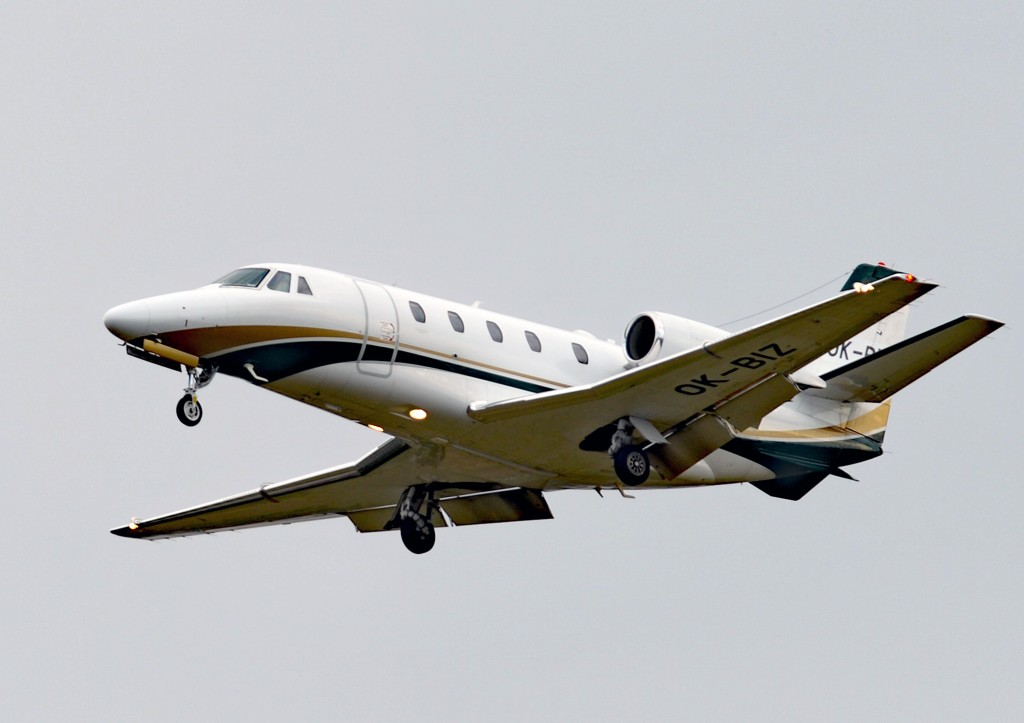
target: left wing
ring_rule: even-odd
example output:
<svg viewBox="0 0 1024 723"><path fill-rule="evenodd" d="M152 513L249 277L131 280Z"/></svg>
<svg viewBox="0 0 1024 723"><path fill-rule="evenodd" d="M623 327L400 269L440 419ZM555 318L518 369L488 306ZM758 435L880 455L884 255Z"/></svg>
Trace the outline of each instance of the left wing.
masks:
<svg viewBox="0 0 1024 723"><path fill-rule="evenodd" d="M453 447L413 446L394 438L356 462L257 489L181 511L132 523L110 531L117 536L144 539L156 539L303 521L346 515L361 532L384 530L404 490L415 483L431 484L448 518L455 526L553 517L540 491L522 486L542 487L546 478L540 473L481 458ZM437 526L446 526L446 520L437 513L431 521Z"/></svg>

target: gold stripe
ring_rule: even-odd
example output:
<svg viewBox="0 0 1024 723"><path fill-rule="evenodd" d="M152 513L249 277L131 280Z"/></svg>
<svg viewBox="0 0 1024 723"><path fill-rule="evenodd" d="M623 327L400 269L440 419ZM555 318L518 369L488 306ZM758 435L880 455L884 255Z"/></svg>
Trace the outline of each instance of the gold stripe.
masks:
<svg viewBox="0 0 1024 723"><path fill-rule="evenodd" d="M162 339L175 347L201 357L235 348L264 342L313 337L343 338L361 340L363 336L348 332L311 327L250 325L248 326L226 326L185 329L161 334Z"/></svg>

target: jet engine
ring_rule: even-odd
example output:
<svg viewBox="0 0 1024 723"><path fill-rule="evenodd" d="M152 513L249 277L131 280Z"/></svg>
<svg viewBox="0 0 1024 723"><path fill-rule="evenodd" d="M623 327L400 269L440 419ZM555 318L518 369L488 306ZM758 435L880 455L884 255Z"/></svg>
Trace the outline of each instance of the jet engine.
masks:
<svg viewBox="0 0 1024 723"><path fill-rule="evenodd" d="M660 312L644 312L633 318L627 326L624 335L624 350L631 366L639 366L673 354L698 347L709 341L715 341L730 335L727 331L712 326L677 316Z"/></svg>

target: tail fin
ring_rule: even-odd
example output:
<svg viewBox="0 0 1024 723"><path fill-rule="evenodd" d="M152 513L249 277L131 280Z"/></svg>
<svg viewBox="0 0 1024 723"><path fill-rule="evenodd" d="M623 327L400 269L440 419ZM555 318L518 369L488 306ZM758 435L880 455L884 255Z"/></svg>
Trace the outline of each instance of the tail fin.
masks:
<svg viewBox="0 0 1024 723"><path fill-rule="evenodd" d="M828 475L850 477L841 467L881 455L892 396L930 371L1001 327L1003 322L977 315L966 315L904 340L907 314L905 307L801 369L819 377L816 385L809 385L792 400L789 420L777 428L792 435L795 430L801 439L772 439L739 437L724 448L755 460L775 473L775 479L751 483L771 496L797 501ZM857 267L842 289L848 291L898 273L883 266L863 264ZM754 456L740 445L753 446Z"/></svg>
<svg viewBox="0 0 1024 723"><path fill-rule="evenodd" d="M852 338L844 342L804 368L812 374L823 377L833 370L871 355L900 342L904 339L909 311L909 307L905 306ZM881 263L876 265L864 263L857 266L840 290L849 291L862 284L867 285L893 275L905 273L888 267Z"/></svg>

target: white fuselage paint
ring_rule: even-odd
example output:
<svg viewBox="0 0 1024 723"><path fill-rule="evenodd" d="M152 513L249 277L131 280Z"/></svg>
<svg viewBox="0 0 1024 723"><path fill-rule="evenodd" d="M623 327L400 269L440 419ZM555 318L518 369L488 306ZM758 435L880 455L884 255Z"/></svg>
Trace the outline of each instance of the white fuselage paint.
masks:
<svg viewBox="0 0 1024 723"><path fill-rule="evenodd" d="M563 330L478 308L325 270L289 264L259 264L271 270L259 289L211 285L194 290L154 297L113 308L104 319L111 331L126 341L149 335L166 338L185 331L205 330L204 346L184 349L215 363L223 354L259 347L274 338L240 338L227 330L279 327L309 329L309 336L289 337L290 341L315 340L329 334L350 340L363 350L356 360L318 366L262 384L260 365L255 365L248 380L288 397L406 439L431 444L465 445L478 425L465 412L473 402L494 402L541 391L597 382L634 366L619 343L601 340L586 332ZM699 485L773 479L773 473L764 466L719 449L671 481L651 479L646 487ZM822 404L817 408L798 399L779 407L761 421L759 437L773 430L811 429L844 424L850 405ZM592 454L599 487L613 484L610 461L602 454ZM267 289L267 281L278 269L292 272L292 286L289 292ZM596 486L592 478L585 480L551 480L553 487ZM309 282L313 295L296 293L296 278L301 275ZM415 320L409 302L417 303L425 312L425 322ZM423 422L409 418L410 409L425 409L429 415ZM383 348L383 358L366 359L366 347ZM448 314L456 313L464 325L463 333L454 329ZM540 352L531 350L526 332L534 334L541 344ZM494 341L488 328L488 321L500 328L502 341ZM436 365L402 363L404 353ZM587 364L579 362L572 344L585 348ZM711 327L693 322L694 334L705 334ZM455 365L477 376L446 370L443 365Z"/></svg>

